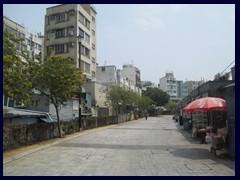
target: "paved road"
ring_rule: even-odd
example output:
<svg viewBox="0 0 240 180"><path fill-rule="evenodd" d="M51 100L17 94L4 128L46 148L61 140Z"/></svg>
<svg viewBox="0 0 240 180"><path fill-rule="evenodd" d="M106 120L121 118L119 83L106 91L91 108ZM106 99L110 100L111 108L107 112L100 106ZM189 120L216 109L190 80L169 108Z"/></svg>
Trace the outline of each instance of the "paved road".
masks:
<svg viewBox="0 0 240 180"><path fill-rule="evenodd" d="M60 176L169 176L199 176L197 175L205 176L228 175L232 176L235 175L235 162L230 160L216 158L209 151L209 145L201 145L198 141L194 141L190 138L188 133L183 130L179 129L175 122L172 120L172 116L162 116L160 117L151 117L146 120L142 119L121 124L87 134L50 147L6 164L4 165L3 172L3 176L10 176L15 175L22 176L40 176L45 175Z"/></svg>

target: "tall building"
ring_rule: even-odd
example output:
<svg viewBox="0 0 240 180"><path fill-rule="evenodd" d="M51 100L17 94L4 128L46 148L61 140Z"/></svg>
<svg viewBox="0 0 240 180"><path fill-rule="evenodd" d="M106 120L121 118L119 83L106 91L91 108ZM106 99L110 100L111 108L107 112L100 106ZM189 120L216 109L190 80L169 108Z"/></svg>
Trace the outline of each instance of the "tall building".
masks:
<svg viewBox="0 0 240 180"><path fill-rule="evenodd" d="M180 101L187 96L188 96L188 86L183 81L177 80L177 96Z"/></svg>
<svg viewBox="0 0 240 180"><path fill-rule="evenodd" d="M127 78L127 79L133 83L132 85L136 86L140 88L141 88L141 84L140 71L138 68L131 64L126 64L128 65L123 65L122 74L122 76Z"/></svg>
<svg viewBox="0 0 240 180"><path fill-rule="evenodd" d="M163 90L163 91L168 93L170 97L170 101L174 103L177 103L178 102L177 91L177 82L175 77L174 79L174 73L172 72L166 72L165 76L161 78L160 79L159 83L160 85L160 89Z"/></svg>
<svg viewBox="0 0 240 180"><path fill-rule="evenodd" d="M5 30L14 34L16 38L21 38L24 40L20 42L13 42L18 51L17 52L17 53L21 58L23 62L27 62L26 61L21 55L23 55L20 53L24 52L27 56L28 55L30 59L35 59L36 61L36 57L40 54L39 53L43 51L43 36L39 35L41 34L35 35L27 31L27 29L23 26L19 24L4 16L3 17L3 30ZM16 101L14 101L6 97L4 97L3 101L3 105L7 105L10 107L21 107L26 106L23 104L17 104Z"/></svg>
<svg viewBox="0 0 240 180"><path fill-rule="evenodd" d="M45 18L45 43L44 48L46 52L52 51L52 55L60 55L65 57L69 56L75 60L76 67L82 67L84 71L84 74L88 81L94 80L96 73L96 16L97 12L94 6L89 4L63 4L61 5L55 6L47 8ZM81 57L78 55L81 48ZM80 39L77 37L83 37Z"/></svg>
<svg viewBox="0 0 240 180"><path fill-rule="evenodd" d="M28 54L31 59L33 58L36 59L36 58L39 54L39 53L43 51L43 36L40 34L35 35L27 31L25 27L19 24L4 16L3 19L3 29L14 34L17 38L23 38L23 41L21 42L14 42L14 43L16 47L19 52L19 55L21 55L21 51L22 51L27 54ZM23 60L24 62L24 59Z"/></svg>

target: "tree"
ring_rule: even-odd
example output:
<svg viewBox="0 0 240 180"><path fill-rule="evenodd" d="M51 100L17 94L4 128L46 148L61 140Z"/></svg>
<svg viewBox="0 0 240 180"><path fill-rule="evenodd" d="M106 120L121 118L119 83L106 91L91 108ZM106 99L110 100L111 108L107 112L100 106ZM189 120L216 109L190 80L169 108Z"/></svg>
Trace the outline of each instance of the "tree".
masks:
<svg viewBox="0 0 240 180"><path fill-rule="evenodd" d="M113 108L117 114L122 113L125 111L128 106L132 106L135 101L136 93L135 93L131 90L127 89L123 87L114 86L110 86L107 92L106 93L106 103L113 107Z"/></svg>
<svg viewBox="0 0 240 180"><path fill-rule="evenodd" d="M165 92L164 93L161 89L157 88L147 88L147 90L142 93L144 94L142 95L147 96L153 100L157 106L164 106L168 103L169 99L169 95Z"/></svg>
<svg viewBox="0 0 240 180"><path fill-rule="evenodd" d="M136 99L136 104L138 107L140 111L148 109L153 102L153 100L147 96L142 96L138 95Z"/></svg>
<svg viewBox="0 0 240 180"><path fill-rule="evenodd" d="M65 102L73 97L73 92L79 92L81 84L84 84L85 78L82 73L82 70L73 66L73 60L69 57L65 58L61 56L55 56L51 57L47 55L42 63L41 60L41 56L38 57L39 63L32 61L30 63L30 73L32 78L31 80L33 83L34 88L47 97L54 106L56 111L59 137L62 137L62 131L60 122L58 109Z"/></svg>
<svg viewBox="0 0 240 180"><path fill-rule="evenodd" d="M152 85L152 82L150 81L146 81L143 85L143 87L147 87Z"/></svg>
<svg viewBox="0 0 240 180"><path fill-rule="evenodd" d="M167 110L172 112L173 114L176 110L177 106L177 104L173 103L168 103L167 102L166 107Z"/></svg>
<svg viewBox="0 0 240 180"><path fill-rule="evenodd" d="M3 90L5 95L9 98L11 98L20 104L22 103L26 104L26 103L30 102L31 98L30 94L32 91L32 84L29 80L28 71L28 67L27 63L22 60L24 55L19 52L16 47L14 43L19 43L24 39L18 38L16 38L14 34L4 31L3 38Z"/></svg>

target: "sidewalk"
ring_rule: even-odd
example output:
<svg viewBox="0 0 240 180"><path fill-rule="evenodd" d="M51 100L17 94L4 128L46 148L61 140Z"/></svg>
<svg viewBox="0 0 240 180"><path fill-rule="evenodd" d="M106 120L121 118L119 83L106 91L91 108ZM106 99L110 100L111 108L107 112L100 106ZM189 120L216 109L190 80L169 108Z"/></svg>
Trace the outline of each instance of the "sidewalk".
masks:
<svg viewBox="0 0 240 180"><path fill-rule="evenodd" d="M100 130L119 125L120 124L115 124L113 125L109 125L92 129L85 130L80 132L74 132L76 133L66 135L62 138L56 138L43 141L32 145L26 146L11 150L6 150L8 151L3 152L3 165L12 161L28 155L41 150L45 149L49 147L57 144L83 135L95 132ZM127 121L130 122L132 121Z"/></svg>

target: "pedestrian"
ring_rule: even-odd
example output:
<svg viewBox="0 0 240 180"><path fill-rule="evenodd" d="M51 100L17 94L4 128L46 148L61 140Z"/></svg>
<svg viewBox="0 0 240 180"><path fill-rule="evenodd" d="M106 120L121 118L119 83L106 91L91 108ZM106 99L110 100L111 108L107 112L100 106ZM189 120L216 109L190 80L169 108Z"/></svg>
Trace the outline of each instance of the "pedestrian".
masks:
<svg viewBox="0 0 240 180"><path fill-rule="evenodd" d="M202 144L206 144L205 135L206 137L206 129L204 127L200 129L199 128L198 132L200 136L201 140L200 144L201 143Z"/></svg>
<svg viewBox="0 0 240 180"><path fill-rule="evenodd" d="M145 113L145 120L147 120L148 115L149 114Z"/></svg>

